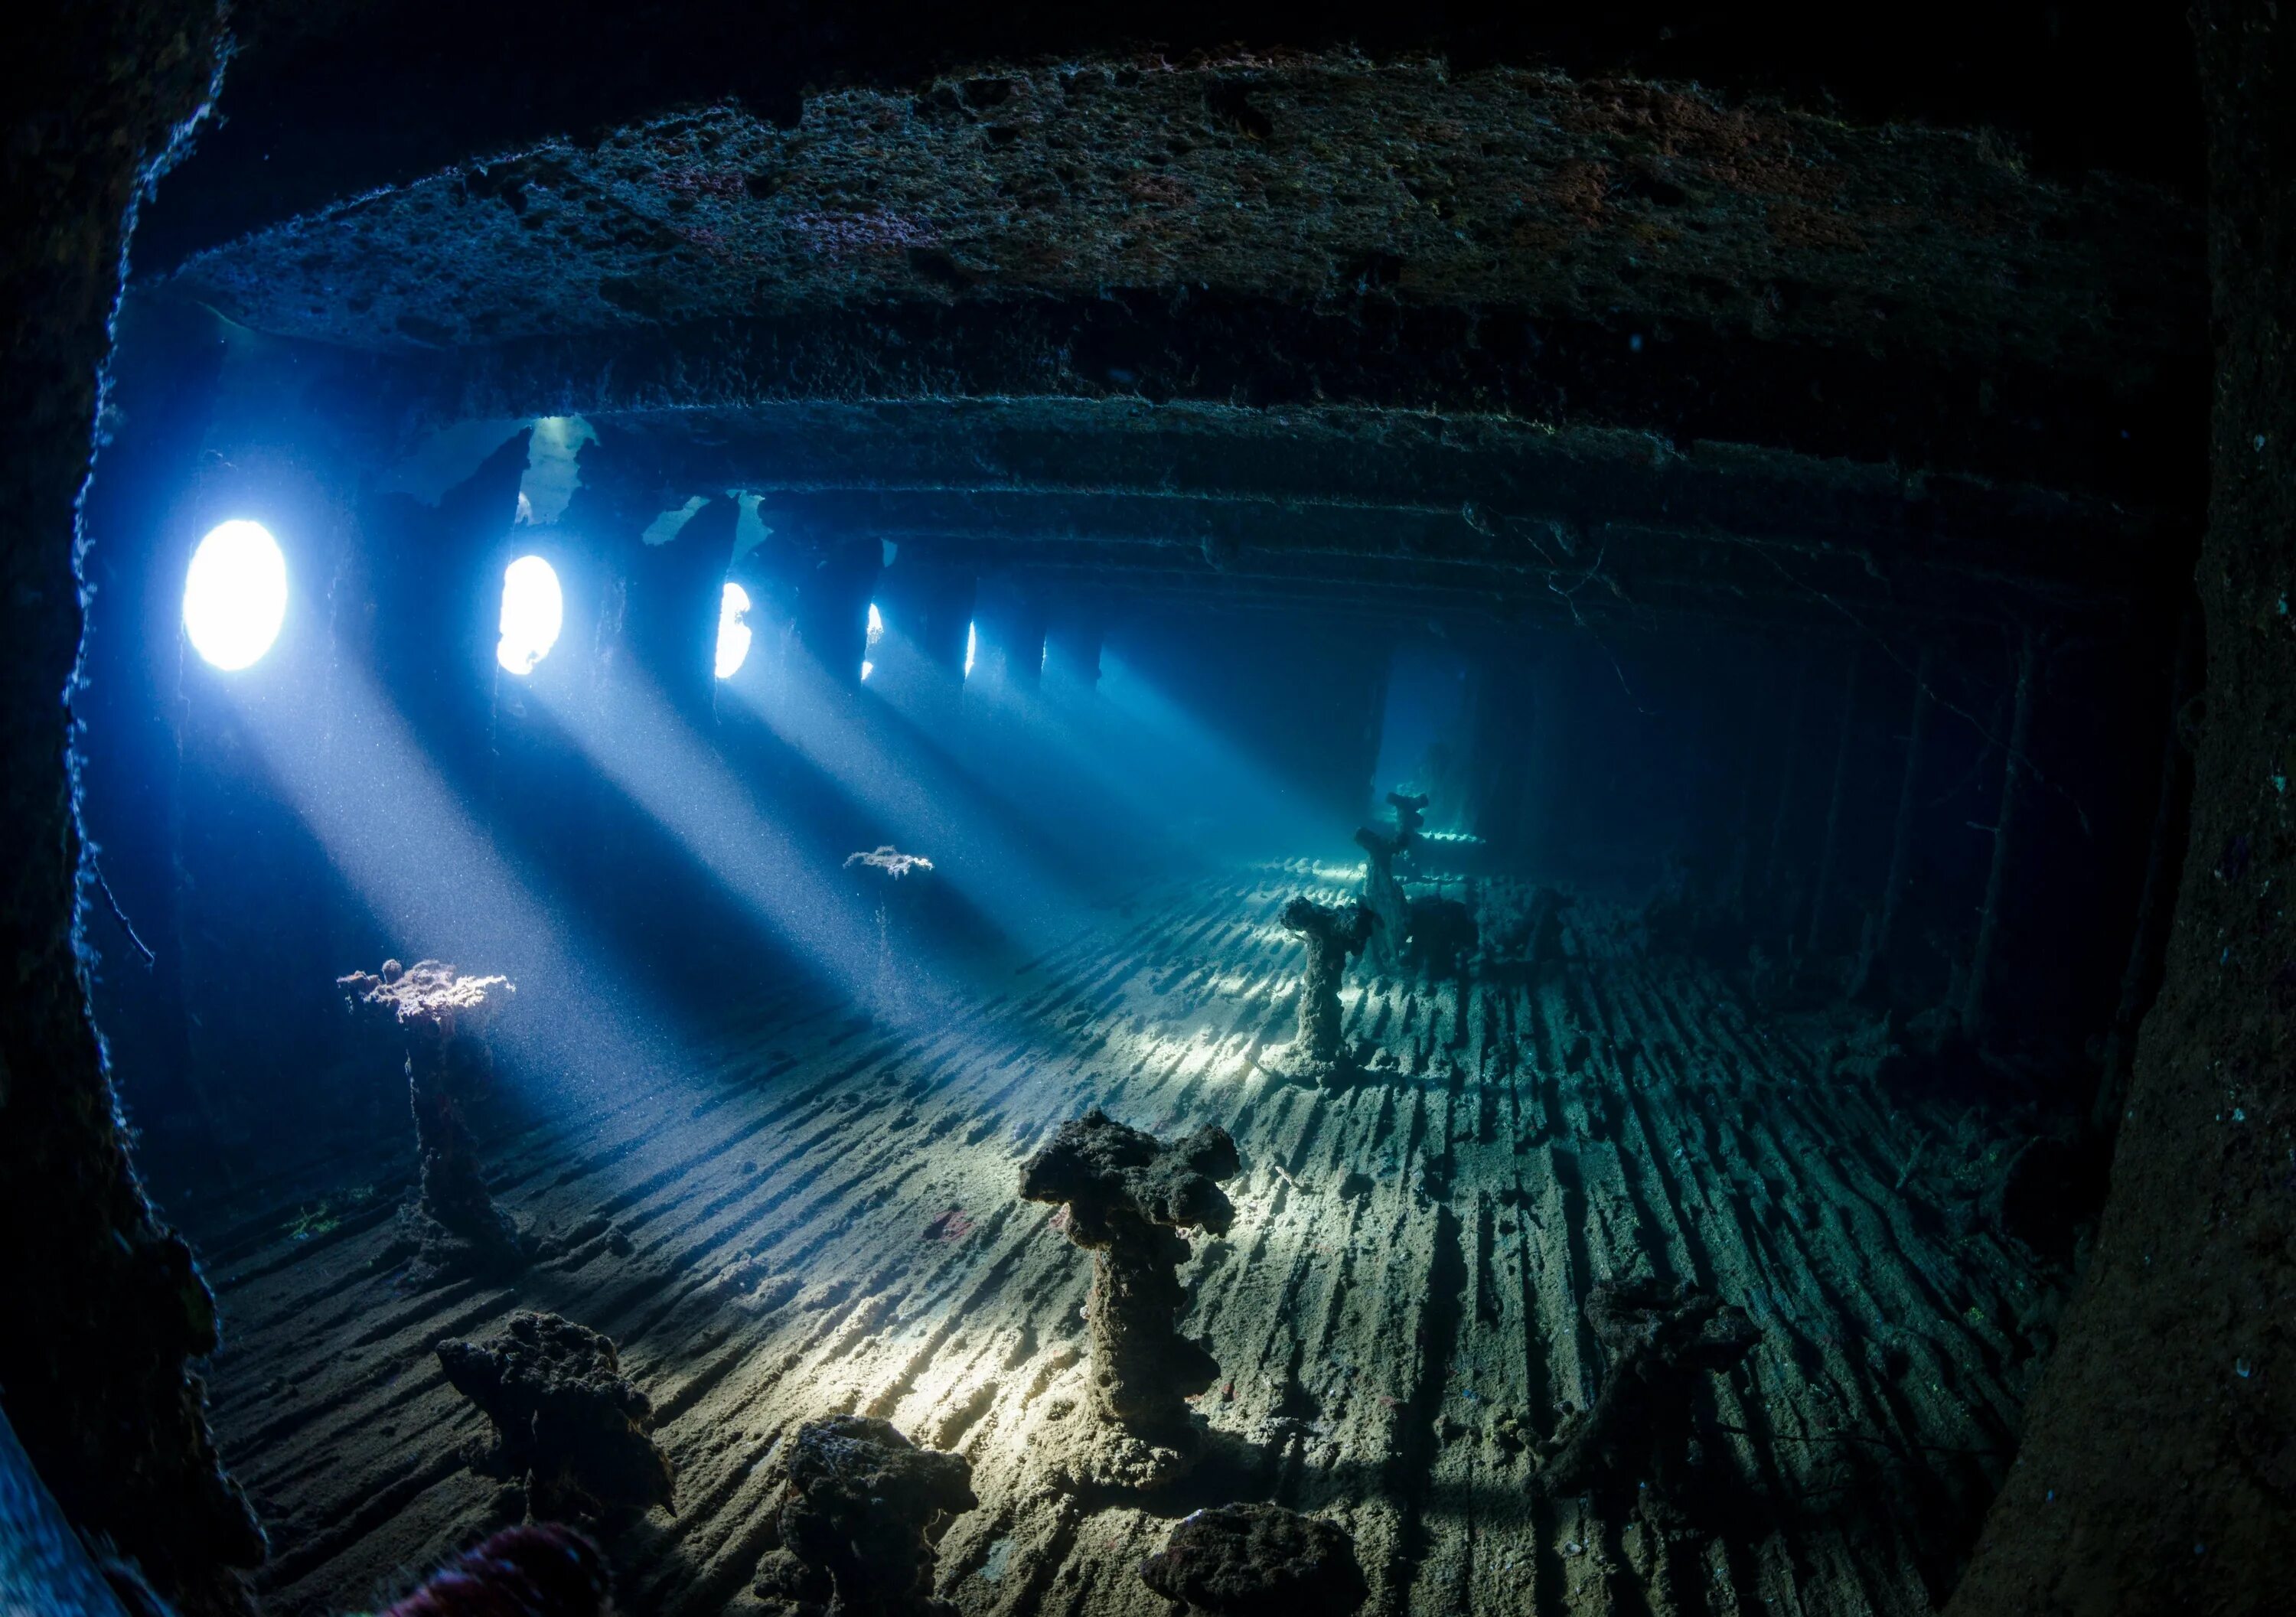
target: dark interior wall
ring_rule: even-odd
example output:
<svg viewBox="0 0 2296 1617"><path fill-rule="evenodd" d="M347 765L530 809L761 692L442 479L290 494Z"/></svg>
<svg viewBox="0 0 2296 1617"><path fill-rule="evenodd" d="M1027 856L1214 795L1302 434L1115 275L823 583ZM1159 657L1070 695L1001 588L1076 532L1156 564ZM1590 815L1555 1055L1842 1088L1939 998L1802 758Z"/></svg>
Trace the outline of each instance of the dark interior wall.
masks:
<svg viewBox="0 0 2296 1617"><path fill-rule="evenodd" d="M2170 597L2127 641L2057 644L2048 653L2029 746L2034 772L2025 820L2029 862L2004 918L2019 947L2011 965L2025 986L2010 1007L2031 1025L2073 1027L2087 1039L2109 1024L2130 943L2152 839L2174 673L2177 602ZM1983 810L1961 817L1967 843L1960 857L1973 865L1990 851L1988 836L1967 828L1997 817L2000 764L1997 726L1987 736L1949 714L1941 735L1960 734L1980 743L1982 764L1972 792L1983 792ZM2003 646L1993 662L1997 690L2009 684L2010 655ZM1939 807L1940 818L1956 808L1950 798Z"/></svg>
<svg viewBox="0 0 2296 1617"><path fill-rule="evenodd" d="M193 1025L186 1014L175 859L164 837L113 834L115 828L169 825L176 813L175 674L180 652L179 596L147 559L120 546L91 547L82 568L102 608L82 647L82 683L73 706L80 722L113 741L81 759L82 819L91 862L120 909L98 905L87 935L96 1009L116 1069L168 1077L136 1097L142 1120L186 1128L200 1109L199 1093L186 1083ZM111 473L88 486L84 517L91 532L163 532L194 477L226 345L219 330L188 322L139 322L131 305L119 322L123 353L114 354L108 406L114 429L105 456Z"/></svg>
<svg viewBox="0 0 2296 1617"><path fill-rule="evenodd" d="M1688 822L1692 808L1680 781L1666 780L1656 710L1629 682L1608 645L1591 635L1561 633L1546 637L1547 653L1531 677L1537 711L1529 739L1531 763L1520 839L1536 866L1596 885L1639 891L1655 875L1658 860Z"/></svg>
<svg viewBox="0 0 2296 1617"><path fill-rule="evenodd" d="M1471 767L1488 806L1473 830L1538 875L1636 903L1659 886L1684 886L1701 907L1731 911L1734 949L1757 942L1770 956L1854 955L1880 906L1890 864L1918 671L1925 666L1932 701L1912 799L1894 972L1898 1000L1911 1007L1960 1002L1992 861L2016 670L2016 637L2007 630L1937 631L1923 665L1920 641L1852 636L1780 638L1710 628L1668 636L1605 633L1562 625L1478 653L1474 702L1493 721L1479 726ZM2090 641L2055 643L2042 659L1997 956L1995 1020L2005 1038L2041 1040L2070 1062L2112 1021L2153 828L2173 628L2164 612Z"/></svg>
<svg viewBox="0 0 2296 1617"><path fill-rule="evenodd" d="M2210 522L2197 577L2207 628L2206 718L2197 753L2195 799L2164 989L2143 1030L2103 1226L2057 1349L2028 1410L2021 1451L1951 1609L1956 1613L2266 1613L2286 1606L2280 1563L2296 1534L2296 1350L2287 1305L2296 1280L2296 1095L2290 1075L2292 940L2280 895L2296 877L2296 830L2284 788L2296 679L2286 596L2296 555L2296 21L2267 0L2203 0L2192 11L2206 93L2211 171L2211 258L2218 361Z"/></svg>
<svg viewBox="0 0 2296 1617"><path fill-rule="evenodd" d="M298 974L347 970L373 954L373 931L331 851L280 788L266 735L314 697L293 678L247 682L210 670L184 642L180 584L199 537L225 519L259 520L283 542L292 599L275 658L293 662L324 687L341 646L374 653L379 600L390 599L407 556L367 546L355 467L372 459L373 414L389 394L354 389L360 408L344 410L334 367L301 366L194 310L152 311L131 303L116 350L108 413L113 431L91 479L85 516L94 594L83 656L83 819L120 917L97 907L90 915L95 1006L146 1148L142 1158L172 1213L198 1225L204 1198L263 1177L265 1147L279 1139L324 1139L348 1089L365 1134L386 1111L390 1063L371 1060L328 993L303 991ZM392 669L409 704L441 701L435 652L424 666ZM319 750L332 743L316 726L306 740ZM258 980L285 991L249 992Z"/></svg>
<svg viewBox="0 0 2296 1617"><path fill-rule="evenodd" d="M86 480L127 233L136 196L206 106L217 65L219 18L212 6L153 3L18 11L0 26L5 89L4 246L0 246L0 380L12 417L0 453L0 771L8 858L0 895L0 1294L9 1298L9 1327L0 1334L0 1400L34 1463L75 1525L109 1536L188 1613L243 1611L248 1598L234 1571L260 1559L263 1541L243 1499L217 1467L193 1361L215 1346L214 1304L185 1245L154 1215L136 1180L93 1023L76 943L74 894L79 859L65 702L79 651L75 509Z"/></svg>
<svg viewBox="0 0 2296 1617"><path fill-rule="evenodd" d="M1824 708L1818 658L1750 636L1687 626L1673 636L1562 626L1543 629L1531 641L1536 652L1512 677L1528 691L1519 738L1523 776L1514 824L1486 827L1485 834L1519 846L1529 862L1548 874L1634 899L1646 892L1669 861L1714 867L1727 860L1743 820L1759 844L1784 784L1791 814L1824 816L1824 804L1810 805L1813 774L1782 784L1775 773L1784 736L1777 700L1811 664L1810 702ZM1831 688L1836 710L1846 644L1833 650Z"/></svg>

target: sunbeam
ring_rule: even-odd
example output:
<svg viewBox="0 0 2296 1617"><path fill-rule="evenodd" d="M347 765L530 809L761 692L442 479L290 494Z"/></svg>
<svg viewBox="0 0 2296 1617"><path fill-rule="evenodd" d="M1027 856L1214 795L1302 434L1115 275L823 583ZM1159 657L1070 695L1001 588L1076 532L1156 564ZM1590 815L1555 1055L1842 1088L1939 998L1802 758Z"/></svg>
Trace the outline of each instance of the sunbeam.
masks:
<svg viewBox="0 0 2296 1617"><path fill-rule="evenodd" d="M1264 852L1341 846L1352 827L1310 808L1308 795L1243 751L1162 691L1136 666L1111 647L1103 651L1101 679L1094 694L1103 711L1103 749L1119 756L1152 759L1154 767L1135 775L1162 792L1178 824L1216 816L1221 844Z"/></svg>
<svg viewBox="0 0 2296 1617"><path fill-rule="evenodd" d="M283 662L259 683L234 687L238 708L273 776L337 867L406 958L438 957L472 972L504 973L516 983L516 1013L504 1018L495 1040L526 1087L554 1104L574 1105L636 1086L674 1085L692 1067L691 1052L655 1015L632 1002L622 973L579 940L585 929L576 915L537 895L512 870L440 778L402 718L361 671L340 659L317 678ZM375 961L313 962L320 978Z"/></svg>
<svg viewBox="0 0 2296 1617"><path fill-rule="evenodd" d="M763 923L846 996L883 1013L893 1009L886 993L887 942L878 921L850 889L830 878L757 795L702 742L641 673L625 669L584 693L550 686L539 694L550 712L607 779L653 817ZM904 981L898 1001L918 1015L948 1000L951 990L915 962L893 964Z"/></svg>
<svg viewBox="0 0 2296 1617"><path fill-rule="evenodd" d="M980 913L1031 952L1073 933L1089 919L1075 897L1051 876L1035 853L995 822L970 782L913 748L905 759L895 751L880 696L906 686L895 675L931 671L898 630L882 630L876 649L880 675L865 694L840 685L800 649L792 652L772 681L748 685L743 694L759 717L808 761L890 828L897 844L932 858L937 879L947 882Z"/></svg>

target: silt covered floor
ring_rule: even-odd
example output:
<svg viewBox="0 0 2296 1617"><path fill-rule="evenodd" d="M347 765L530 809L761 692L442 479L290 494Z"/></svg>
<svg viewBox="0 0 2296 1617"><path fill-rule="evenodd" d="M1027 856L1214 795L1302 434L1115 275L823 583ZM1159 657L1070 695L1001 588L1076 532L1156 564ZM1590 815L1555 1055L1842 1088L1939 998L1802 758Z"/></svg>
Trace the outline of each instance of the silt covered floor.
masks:
<svg viewBox="0 0 2296 1617"><path fill-rule="evenodd" d="M765 1458L793 1424L837 1409L867 1412L971 1459L979 1505L941 1542L939 1590L966 1613L1162 1613L1134 1570L1183 1513L1231 1498L1272 1498L1349 1528L1381 1613L1917 1614L1942 1599L2013 1452L2019 1413L2059 1302L2063 1274L1951 1210L1954 1145L1972 1137L1965 1103L1913 1104L1827 1072L1821 1024L1766 1015L1710 965L1628 948L1627 917L1582 906L1577 959L1443 985L1352 975L1347 1030L1371 1065L1359 1082L1318 1091L1260 1071L1258 1054L1291 1038L1300 950L1274 917L1291 896L1349 897L1354 872L1299 862L1160 884L1103 912L1101 924L1052 955L1011 967L966 1016L906 1028L794 993L730 1015L682 1091L628 1094L579 1116L488 1118L497 1202L564 1249L509 1286L464 1283L417 1293L381 1266L395 1185L329 1219L257 1218L207 1244L227 1343L213 1369L224 1458L254 1498L271 1535L267 1611L359 1611L517 1506L464 1453L486 1424L443 1379L432 1346L538 1307L606 1332L660 1415L656 1437L678 1468L676 1507L609 1531L622 1610L676 1617L744 1610L764 1538ZM1220 1122L1242 1153L1231 1233L1196 1244L1185 1327L1211 1347L1222 1378L1197 1406L1217 1437L1201 1469L1158 1498L1079 1494L1050 1482L1045 1460L1082 1402L1089 1261L1014 1192L1019 1164L1054 1126L1092 1105L1163 1136ZM1565 1402L1588 1403L1603 1372L1580 1309L1592 1285L1636 1273L1696 1285L1746 1309L1763 1342L1700 1403L1701 1471L1668 1532L1615 1506L1540 1493L1533 1455ZM1484 882L1485 910L1511 901L1507 883Z"/></svg>

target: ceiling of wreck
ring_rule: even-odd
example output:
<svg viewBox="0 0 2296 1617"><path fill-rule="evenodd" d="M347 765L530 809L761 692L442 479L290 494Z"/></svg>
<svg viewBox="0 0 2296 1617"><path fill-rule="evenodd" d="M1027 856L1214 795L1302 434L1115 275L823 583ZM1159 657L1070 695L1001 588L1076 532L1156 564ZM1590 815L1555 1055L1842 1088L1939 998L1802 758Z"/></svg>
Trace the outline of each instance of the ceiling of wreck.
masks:
<svg viewBox="0 0 2296 1617"><path fill-rule="evenodd" d="M888 538L921 555L1065 584L1246 602L1324 595L1416 611L1697 612L1815 623L2120 612L2187 560L2196 517L2205 315L2198 213L2160 188L2112 176L2043 177L1985 134L1852 123L1678 86L1338 54L1108 59L944 76L911 93L861 88L813 95L790 127L728 103L629 124L591 142L554 141L362 195L189 257L162 288L277 335L381 353L425 382L430 418L584 413L611 455L666 497L736 488L764 495L775 531L808 543Z"/></svg>

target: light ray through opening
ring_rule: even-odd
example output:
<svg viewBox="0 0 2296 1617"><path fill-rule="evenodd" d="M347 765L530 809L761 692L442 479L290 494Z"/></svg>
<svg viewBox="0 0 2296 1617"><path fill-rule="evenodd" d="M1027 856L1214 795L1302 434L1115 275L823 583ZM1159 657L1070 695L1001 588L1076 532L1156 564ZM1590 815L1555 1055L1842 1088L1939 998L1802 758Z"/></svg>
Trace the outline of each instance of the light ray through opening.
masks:
<svg viewBox="0 0 2296 1617"><path fill-rule="evenodd" d="M742 585L728 580L723 587L715 658L715 675L720 681L731 678L742 666L750 652L754 636L745 619L752 603Z"/></svg>
<svg viewBox="0 0 2296 1617"><path fill-rule="evenodd" d="M187 573L183 610L184 628L193 647L207 662L222 671L239 671L252 666L273 646L283 624L288 594L285 559L276 541L265 526L249 520L232 520L211 529L195 549Z"/></svg>
<svg viewBox="0 0 2296 1617"><path fill-rule="evenodd" d="M555 570L544 557L529 554L512 562L504 571L496 661L505 671L523 678L550 653L560 636L563 621L563 596Z"/></svg>

